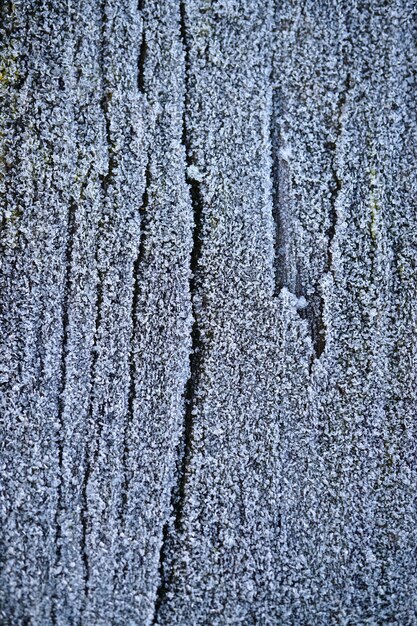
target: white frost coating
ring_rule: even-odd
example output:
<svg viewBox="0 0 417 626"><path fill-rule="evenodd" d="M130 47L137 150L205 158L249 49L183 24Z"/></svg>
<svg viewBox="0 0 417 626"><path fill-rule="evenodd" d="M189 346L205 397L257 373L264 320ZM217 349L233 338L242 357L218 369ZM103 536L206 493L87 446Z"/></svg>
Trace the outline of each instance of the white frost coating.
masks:
<svg viewBox="0 0 417 626"><path fill-rule="evenodd" d="M204 175L203 174L196 166L192 165L191 165L189 166L188 166L186 171L189 178L196 181L200 182L204 179Z"/></svg>
<svg viewBox="0 0 417 626"><path fill-rule="evenodd" d="M198 626L301 624L417 624L416 585L417 502L416 441L417 328L415 130L413 68L416 56L411 1L373 2L208 1L33 0L0 6L0 444L0 623L15 626L123 625Z"/></svg>

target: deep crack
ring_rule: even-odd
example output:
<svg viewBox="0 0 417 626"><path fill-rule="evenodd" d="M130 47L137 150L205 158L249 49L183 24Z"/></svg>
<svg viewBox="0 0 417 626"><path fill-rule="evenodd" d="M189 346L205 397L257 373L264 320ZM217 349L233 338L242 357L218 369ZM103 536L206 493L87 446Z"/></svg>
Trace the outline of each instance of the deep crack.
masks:
<svg viewBox="0 0 417 626"><path fill-rule="evenodd" d="M272 101L272 111L270 127L271 163L271 174L273 186L272 191L272 213L275 227L274 248L274 266L275 284L274 295L277 296L283 287L287 285L288 277L288 253L289 221L288 209L289 201L289 169L288 164L285 158L285 149L282 130L283 119L276 126L273 122L283 117L283 112L281 103L278 95L274 90Z"/></svg>
<svg viewBox="0 0 417 626"><path fill-rule="evenodd" d="M55 545L56 549L55 560L56 567L60 563L62 554L61 545L62 532L60 519L62 511L62 485L63 463L63 449L64 445L62 436L64 407L64 394L66 385L67 373L66 361L68 341L69 313L69 303L71 288L71 276L73 260L73 247L76 230L76 221L75 219L77 207L75 200L71 199L68 207L67 230L67 240L65 256L65 267L64 294L62 308L62 324L63 332L61 358L60 387L58 402L58 413L57 422L59 426L59 431L57 435L58 459L58 468L59 480L57 488L57 504L55 514ZM52 598L51 616L52 622L56 624L56 597Z"/></svg>
<svg viewBox="0 0 417 626"><path fill-rule="evenodd" d="M80 512L81 530L81 539L80 543L84 572L84 586L85 598L88 598L88 586L90 573L90 569L87 546L88 522L88 495L87 491L92 469L92 464L89 457L89 450L85 450L85 465L81 493L81 508ZM101 324L103 300L103 290L102 277L99 271L95 309L96 311L95 329L91 363L90 376L91 386L89 407L87 420L87 424L92 424L96 373L98 357L98 347L97 347L99 332ZM97 443L100 438L100 432L96 437ZM96 256L96 262L98 262L97 255ZM96 450L96 458L98 453Z"/></svg>
<svg viewBox="0 0 417 626"><path fill-rule="evenodd" d="M151 184L150 159L148 159L145 174L145 187L139 212L141 217L140 224L140 238L137 255L133 265L133 289L131 313L132 327L131 342L129 360L129 371L130 379L128 399L127 417L124 436L122 466L124 479L121 490L121 504L122 518L123 520L126 512L128 491L129 487L128 469L128 458L129 454L128 439L129 429L134 417L134 406L136 395L136 389L135 385L137 370L135 356L135 341L137 326L136 316L141 293L139 277L141 266L145 257L145 252L147 235L149 194L149 188Z"/></svg>
<svg viewBox="0 0 417 626"><path fill-rule="evenodd" d="M101 21L100 64L102 75L102 94L100 102L103 114L106 132L105 138L107 146L108 158L107 171L105 175L98 175L101 182L101 194L104 207L105 206L109 188L114 177L117 166L112 143L109 105L113 94L106 88L104 48L106 39L106 27L108 20L105 9L107 5L105 1L100 3ZM88 485L92 471L92 467L97 458L102 425L98 421L99 429L94 438L97 444L97 451L87 444L84 451L84 471L81 489L81 506L80 513L81 533L80 546L84 572L84 600L87 600L89 593L90 566L87 546L88 524ZM99 336L102 320L104 275L100 268L100 229L103 223L99 220L97 232L95 260L95 266L97 270L97 287L95 307L95 327L90 368L90 391L89 406L87 416L87 425L92 426L93 420L97 363L99 354L98 345ZM94 459L89 458L92 451L94 455Z"/></svg>
<svg viewBox="0 0 417 626"><path fill-rule="evenodd" d="M328 142L325 147L332 152L331 163L332 184L330 190L330 198L329 225L326 231L327 245L327 256L325 268L325 272L330 272L333 264L332 251L332 246L336 231L337 219L337 214L336 203L342 187L342 182L337 171L336 154L337 148L341 138L343 129L343 114L348 93L351 87L351 77L348 72L338 101L335 135L335 142ZM326 346L326 329L324 321L324 300L321 294L317 314L318 315L314 315L312 321L312 338L314 350L313 360L320 357L324 351Z"/></svg>
<svg viewBox="0 0 417 626"><path fill-rule="evenodd" d="M325 271L330 271L332 264L332 255L331 248L335 234L336 229L337 217L336 205L337 199L342 187L342 182L339 177L336 164L336 150L342 134L343 126L343 114L348 93L351 87L351 77L348 73L338 102L335 141L327 143L326 147L332 151L331 170L333 180L330 192L330 203L329 226L326 232L328 247L327 266Z"/></svg>
<svg viewBox="0 0 417 626"><path fill-rule="evenodd" d="M139 92L144 93L145 91L145 70L147 54L147 46L145 29L145 25L143 24L142 36L141 43L139 50L138 59L137 84Z"/></svg>
<svg viewBox="0 0 417 626"><path fill-rule="evenodd" d="M193 317L193 323L191 331L191 349L189 357L189 376L185 386L184 395L184 410L183 437L178 446L178 453L176 469L170 500L170 509L172 514L164 525L162 532L162 540L159 559L159 584L156 594L153 623L157 623L158 615L172 580L173 572L167 570L166 563L168 559L169 546L174 542L174 534L177 538L181 531L188 473L187 469L192 454L193 424L193 415L195 407L195 394L200 372L200 364L202 356L202 344L195 304L195 296L197 285L197 275L202 245L202 225L203 203L199 182L187 174L186 178L189 188L194 220L193 233L193 242L190 260L190 294ZM185 66L185 86L182 141L185 148L185 153L187 172L194 163L191 153L189 129L187 125L187 112L189 108L189 94L190 54L187 36L185 3L181 1L180 6L180 34L184 50ZM169 520L173 521L172 527Z"/></svg>

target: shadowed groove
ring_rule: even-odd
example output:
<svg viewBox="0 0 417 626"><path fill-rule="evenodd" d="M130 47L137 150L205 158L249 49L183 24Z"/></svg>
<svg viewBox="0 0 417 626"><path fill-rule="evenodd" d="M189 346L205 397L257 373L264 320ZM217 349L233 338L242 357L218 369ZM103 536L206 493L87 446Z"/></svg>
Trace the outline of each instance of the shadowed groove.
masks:
<svg viewBox="0 0 417 626"><path fill-rule="evenodd" d="M203 202L199 182L186 173L186 179L189 189L194 221L190 262L190 294L193 317L193 322L191 332L191 349L189 357L189 376L185 386L184 395L184 406L183 437L178 446L178 452L175 475L171 491L170 508L174 527L170 527L169 519L165 522L162 532L162 539L159 558L159 584L156 594L154 611L153 624L157 623L158 615L167 593L173 572L166 571L166 566L168 547L173 540L172 532L178 535L181 531L184 505L188 475L187 470L192 453L193 435L193 416L195 405L195 394L200 374L200 366L203 349L198 322L198 318L194 304L197 285L197 276L202 246L202 226ZM180 35L183 46L185 66L185 90L183 114L182 135L182 140L185 150L185 158L188 173L190 166L194 165L190 147L190 133L187 124L187 116L189 109L189 95L190 53L187 34L185 2L181 1L180 6Z"/></svg>
<svg viewBox="0 0 417 626"><path fill-rule="evenodd" d="M62 308L62 325L63 331L61 357L61 375L60 388L58 402L58 416L57 420L60 432L57 435L58 457L58 471L59 479L57 489L57 502L54 525L56 530L55 539L55 563L56 567L60 563L62 554L61 545L62 532L60 520L62 509L62 483L63 461L63 450L64 444L62 436L64 406L65 408L64 395L66 386L67 374L66 360L67 356L69 317L69 308L71 288L71 276L73 260L73 248L76 230L76 216L77 206L75 200L71 199L68 209L67 228L67 242L65 256L65 265L64 296ZM54 596L51 602L51 619L54 625L56 622L56 602L57 598Z"/></svg>

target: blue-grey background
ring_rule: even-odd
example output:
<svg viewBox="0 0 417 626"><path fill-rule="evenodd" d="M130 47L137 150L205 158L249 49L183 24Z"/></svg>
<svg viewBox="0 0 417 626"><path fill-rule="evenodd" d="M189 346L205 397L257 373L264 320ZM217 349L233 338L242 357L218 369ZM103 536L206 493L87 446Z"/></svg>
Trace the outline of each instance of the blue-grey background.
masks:
<svg viewBox="0 0 417 626"><path fill-rule="evenodd" d="M0 474L0 622L6 626L277 625L417 625L416 394L417 252L415 104L416 16L412 0L19 0L0 2Z"/></svg>

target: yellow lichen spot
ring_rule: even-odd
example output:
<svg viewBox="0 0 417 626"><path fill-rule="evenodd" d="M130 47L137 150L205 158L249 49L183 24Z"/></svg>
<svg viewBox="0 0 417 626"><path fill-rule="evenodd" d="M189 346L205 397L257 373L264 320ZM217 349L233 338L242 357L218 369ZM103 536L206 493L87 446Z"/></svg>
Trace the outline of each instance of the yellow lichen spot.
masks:
<svg viewBox="0 0 417 626"><path fill-rule="evenodd" d="M11 221L15 221L19 219L22 216L23 212L21 209L16 209L12 211L10 219Z"/></svg>
<svg viewBox="0 0 417 626"><path fill-rule="evenodd" d="M11 85L14 83L18 82L19 77L18 73L16 69L11 67L7 67L3 66L0 70L0 83L7 86L7 85Z"/></svg>
<svg viewBox="0 0 417 626"><path fill-rule="evenodd" d="M219 222L218 218L214 217L215 216L210 216L210 223L211 227L213 230L217 228Z"/></svg>
<svg viewBox="0 0 417 626"><path fill-rule="evenodd" d="M17 50L13 46L13 44L11 44L6 47L0 48L0 85L6 85L4 86L12 85L19 81L19 74L17 62L18 56L19 56Z"/></svg>

